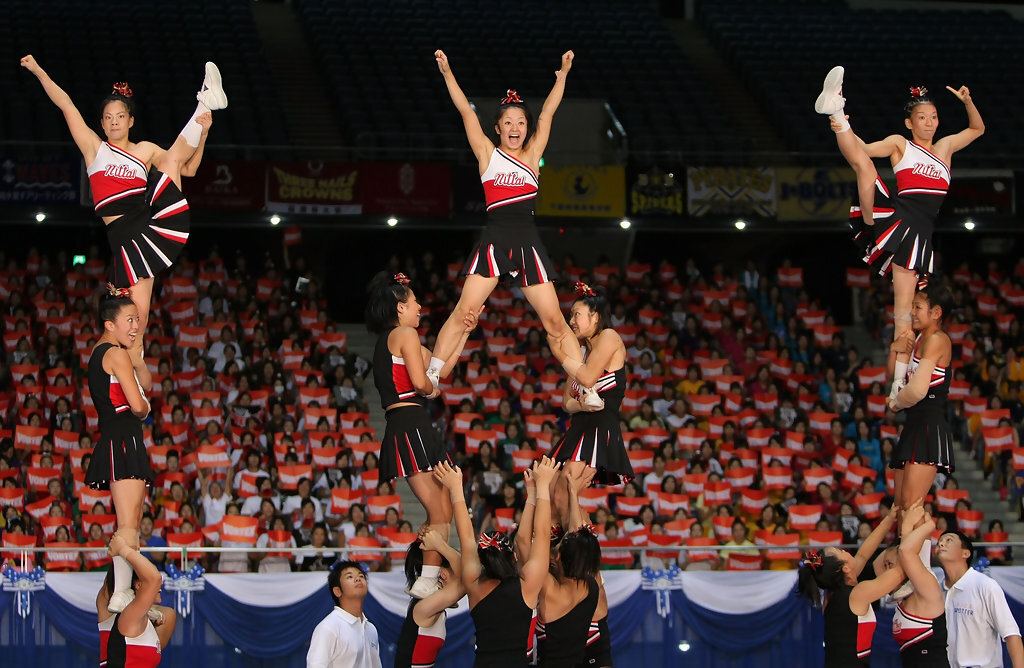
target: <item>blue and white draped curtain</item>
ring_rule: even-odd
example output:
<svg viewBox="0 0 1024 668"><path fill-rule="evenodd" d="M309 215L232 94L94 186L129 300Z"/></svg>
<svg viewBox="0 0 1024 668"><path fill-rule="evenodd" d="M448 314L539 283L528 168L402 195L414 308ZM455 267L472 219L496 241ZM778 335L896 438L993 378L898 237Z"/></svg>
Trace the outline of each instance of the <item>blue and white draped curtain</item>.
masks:
<svg viewBox="0 0 1024 668"><path fill-rule="evenodd" d="M674 587L667 590L667 615L658 614L658 591L644 590L641 571L604 572L610 608L609 621L615 665L800 668L823 665L822 616L793 595L796 572L685 572L673 579ZM302 667L312 629L332 608L324 573L273 574L207 574L204 588L192 590L188 617L180 618L171 646L165 649L162 666L189 668ZM46 573L44 588L33 592L30 611L25 617L19 614L14 590L0 590L0 666L94 667L98 662L95 598L104 574ZM379 632L384 666L392 665L395 645L407 606L402 573L370 574L370 593L364 610ZM437 667L473 665L473 624L465 600L448 615L448 638ZM989 571L1005 591L1018 623L1024 622L1024 567L1001 567ZM891 611L880 611L872 658L872 666L899 666L898 651L890 635ZM164 590L165 604L175 605L177 593Z"/></svg>

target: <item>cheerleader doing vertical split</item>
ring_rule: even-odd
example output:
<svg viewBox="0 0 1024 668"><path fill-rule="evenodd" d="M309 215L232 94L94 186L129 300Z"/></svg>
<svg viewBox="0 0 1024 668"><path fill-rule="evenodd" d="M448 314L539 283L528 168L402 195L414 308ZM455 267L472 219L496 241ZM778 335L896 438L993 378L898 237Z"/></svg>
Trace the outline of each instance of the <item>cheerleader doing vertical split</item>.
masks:
<svg viewBox="0 0 1024 668"><path fill-rule="evenodd" d="M874 579L859 581L859 576L889 531L893 529L898 508L894 507L864 541L854 556L840 548L830 547L810 552L801 563L798 574L798 594L809 600L814 607L823 609L824 625L825 665L831 668L857 668L870 665L870 656L876 621L873 604L903 584L904 576L894 558L892 569L877 571Z"/></svg>
<svg viewBox="0 0 1024 668"><path fill-rule="evenodd" d="M570 324L573 334L586 350L584 361L572 360L560 349L553 349L556 358L571 377L566 386L563 407L572 417L566 433L552 449L552 458L565 464L564 475L571 478L579 475L578 470L588 467L595 470L594 481L600 484L618 485L632 480L634 474L621 433L619 411L626 387L625 365L626 349L620 336L611 326L610 306L605 295L581 282L576 283L577 298L572 306ZM564 526L568 511L563 485L557 485L553 499L556 516ZM582 395L581 386L590 386L602 400L600 408L588 405Z"/></svg>
<svg viewBox="0 0 1024 668"><path fill-rule="evenodd" d="M147 486L152 483L154 477L143 439L142 420L149 415L150 405L141 387L152 382L150 372L142 357L142 351L135 340L141 338L138 309L123 289L113 289L100 300L99 319L103 332L91 355L87 372L90 391L98 413L100 436L94 447L85 482L94 489L110 490L117 519L117 533L133 548L138 548L140 523ZM120 612L132 599L131 579L132 569L124 559L115 556L113 563L115 578L108 608L111 612Z"/></svg>
<svg viewBox="0 0 1024 668"><path fill-rule="evenodd" d="M426 407L426 399L437 397L440 393L424 372L431 353L421 346L418 331L421 308L405 274L397 274L391 279L378 282L372 288L365 315L368 329L378 335L373 361L373 377L385 411L386 427L378 457L381 482L403 476L427 513L429 525L448 541L452 512L448 496L430 472L436 463L448 459L446 448ZM433 551L425 553L422 573L408 593L421 599L437 590L441 555ZM478 312L467 312L463 320L463 328L452 355L441 370L441 375L447 375L457 362L469 334L476 326Z"/></svg>
<svg viewBox="0 0 1024 668"><path fill-rule="evenodd" d="M530 541L529 556L517 566L515 551L507 535L499 531L488 531L478 537L474 536L471 518L466 507L461 469L442 463L435 467L435 475L449 491L462 553L462 567L461 578L469 597L469 606L476 630L476 657L474 665L481 668L522 668L527 665L527 652L540 592L548 574L550 547L548 527L551 521L550 486L557 471L555 462L545 457L534 464L531 474L536 485L535 525L543 529L535 537L525 536Z"/></svg>
<svg viewBox="0 0 1024 668"><path fill-rule="evenodd" d="M952 347L950 338L942 329L944 320L951 312L953 300L948 288L936 280L917 292L913 299L911 313L911 327L917 334L916 341L910 331L899 341L894 342L889 357L889 371L894 374L893 386L898 389L889 396L888 407L894 411L906 410L906 421L890 464L895 470L895 504L908 508L928 494L938 470L949 473L954 470L952 431L947 421L947 401L952 375L951 363ZM898 367L897 356L910 353L910 365L906 368Z"/></svg>
<svg viewBox="0 0 1024 668"><path fill-rule="evenodd" d="M136 548L132 548L120 535L114 534L109 545L109 552L115 559L125 559L138 576L135 592L132 602L115 616L110 628L107 644L107 668L153 668L161 663L162 649L170 642L176 623L176 615L172 609L157 605L161 599L162 575L153 563Z"/></svg>
<svg viewBox="0 0 1024 668"><path fill-rule="evenodd" d="M466 280L456 307L439 333L428 371L433 381L454 349L464 314L478 311L503 276L519 287L541 320L553 349L561 349L569 359L580 360L582 355L579 346L566 325L551 278L555 270L536 228L533 209L539 186L540 162L550 134L552 119L562 99L566 78L573 62L573 53L569 51L562 55L561 68L555 73L556 81L543 106L535 124L527 106L512 89L501 101L493 129L500 141L497 148L484 131L474 109L456 81L443 51L437 50L435 57L452 99L462 118L467 137L477 160L487 207L488 223L477 246L470 255L464 269ZM598 405L599 399L590 392L588 400Z"/></svg>
<svg viewBox="0 0 1024 668"><path fill-rule="evenodd" d="M859 201L850 210L857 244L865 250L864 261L882 276L891 271L894 290L894 341L910 328L910 307L917 284L925 284L933 269L933 235L935 219L949 187L951 177L949 165L953 154L967 146L983 134L985 126L966 86L958 88L945 87L965 105L969 126L960 132L935 140L938 123L936 106L923 87L910 88L911 98L905 106L905 125L912 136L891 135L880 141L865 144L851 129L848 119L844 114L845 100L842 96L844 69L836 66L828 73L814 110L829 117L841 152L856 173ZM889 158L896 176L897 192L894 198L878 176L872 158ZM897 376L909 361L901 356L897 368Z"/></svg>
<svg viewBox="0 0 1024 668"><path fill-rule="evenodd" d="M131 142L129 132L134 123L132 92L127 83L118 83L102 103L100 124L106 140L101 139L88 125L68 95L47 75L30 54L21 59L21 65L38 78L50 100L61 110L72 136L86 163L96 212L104 221L112 254L112 282L116 287L132 287L132 298L139 310L141 333L146 331L155 275L172 264L180 253L189 236L189 208L181 190L180 177L194 175L200 162L207 133L212 122L211 111L225 108L228 100L221 86L221 76L215 64L207 62L203 85L196 96L199 105L171 147L166 150L151 142Z"/></svg>
<svg viewBox="0 0 1024 668"><path fill-rule="evenodd" d="M446 610L456 604L465 594L465 589L459 576L461 572L461 555L447 543L440 533L428 527L421 531L420 538L411 545L406 555L405 570L408 586L411 590L422 573L424 550L430 550L443 555L439 579L443 587L423 599L410 601L407 615L400 632L395 658L395 668L431 668L446 641Z"/></svg>

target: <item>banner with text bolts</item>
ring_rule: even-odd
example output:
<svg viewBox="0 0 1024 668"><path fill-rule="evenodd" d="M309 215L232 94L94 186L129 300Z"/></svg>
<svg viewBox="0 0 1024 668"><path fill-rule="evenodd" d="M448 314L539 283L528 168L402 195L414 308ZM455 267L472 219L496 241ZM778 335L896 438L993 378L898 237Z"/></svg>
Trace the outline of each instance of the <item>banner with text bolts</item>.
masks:
<svg viewBox="0 0 1024 668"><path fill-rule="evenodd" d="M211 161L202 162L194 178L185 178L181 180L184 193L192 209L234 210L262 210L265 205L265 178L266 164L258 161Z"/></svg>
<svg viewBox="0 0 1024 668"><path fill-rule="evenodd" d="M846 221L849 217L851 201L857 192L856 179L853 170L849 168L795 168L786 167L777 169L778 177L778 221Z"/></svg>
<svg viewBox="0 0 1024 668"><path fill-rule="evenodd" d="M771 168L707 167L687 167L687 208L690 216L727 215L754 215L764 217L774 217L776 213L776 170Z"/></svg>
<svg viewBox="0 0 1024 668"><path fill-rule="evenodd" d="M540 181L541 185L534 212L539 216L607 217L621 217L625 215L625 171L623 166L546 166L541 169Z"/></svg>
<svg viewBox="0 0 1024 668"><path fill-rule="evenodd" d="M448 165L437 163L364 163L360 164L360 198L363 214L445 216L451 214L452 186L451 170Z"/></svg>
<svg viewBox="0 0 1024 668"><path fill-rule="evenodd" d="M363 212L358 193L360 166L353 163L328 163L311 161L307 162L275 162L268 165L266 172L266 202L268 211L322 215L357 215Z"/></svg>
<svg viewBox="0 0 1024 668"><path fill-rule="evenodd" d="M648 168L631 173L630 200L629 211L631 215L644 216L683 216L686 212L686 194L681 177L683 173L680 169L663 169L657 166Z"/></svg>
<svg viewBox="0 0 1024 668"><path fill-rule="evenodd" d="M78 203L80 159L24 159L0 156L0 204L64 203L73 204Z"/></svg>

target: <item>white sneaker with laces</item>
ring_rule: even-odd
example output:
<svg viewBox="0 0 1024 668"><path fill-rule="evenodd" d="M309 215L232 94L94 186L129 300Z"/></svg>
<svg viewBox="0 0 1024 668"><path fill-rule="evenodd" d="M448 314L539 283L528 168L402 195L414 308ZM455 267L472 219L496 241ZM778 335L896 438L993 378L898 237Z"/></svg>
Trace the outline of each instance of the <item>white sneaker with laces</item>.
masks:
<svg viewBox="0 0 1024 668"><path fill-rule="evenodd" d="M583 405L585 406L599 409L604 407L604 401L593 387L588 388L583 388Z"/></svg>
<svg viewBox="0 0 1024 668"><path fill-rule="evenodd" d="M844 68L841 66L836 66L829 71L824 81L822 90L817 99L814 108L816 113L824 115L832 115L842 111L845 105L845 99L841 96L844 73Z"/></svg>
<svg viewBox="0 0 1024 668"><path fill-rule="evenodd" d="M207 62L205 68L205 76L203 84L200 90L197 94L196 99L211 110L218 110L226 108L228 104L227 96L222 87L221 75L216 65L212 62Z"/></svg>
<svg viewBox="0 0 1024 668"><path fill-rule="evenodd" d="M109 599L107 608L108 612L116 614L121 612L135 599L135 593L131 590L123 590L114 592Z"/></svg>
<svg viewBox="0 0 1024 668"><path fill-rule="evenodd" d="M434 593L440 589L440 584L438 578L434 578L419 576L411 588L405 590L407 594L414 598L421 599L425 598Z"/></svg>
<svg viewBox="0 0 1024 668"><path fill-rule="evenodd" d="M899 602L906 598L914 592L914 587L912 582L909 579L893 592L889 594L889 600L892 602Z"/></svg>
<svg viewBox="0 0 1024 668"><path fill-rule="evenodd" d="M439 374L439 370L435 369L428 368L426 371L426 375L433 385L435 390L438 389L440 380Z"/></svg>
<svg viewBox="0 0 1024 668"><path fill-rule="evenodd" d="M164 613L154 606L147 611L147 616L154 625L158 625L162 624L164 620Z"/></svg>

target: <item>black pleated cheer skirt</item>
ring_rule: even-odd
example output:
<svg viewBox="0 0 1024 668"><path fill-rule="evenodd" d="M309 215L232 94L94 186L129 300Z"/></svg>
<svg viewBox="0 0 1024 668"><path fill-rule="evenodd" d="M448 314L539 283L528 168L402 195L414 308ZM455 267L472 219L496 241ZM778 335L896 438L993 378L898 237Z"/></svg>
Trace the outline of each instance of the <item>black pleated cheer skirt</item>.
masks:
<svg viewBox="0 0 1024 668"><path fill-rule="evenodd" d="M432 470L433 466L441 461L451 461L439 433L431 423L429 414L425 408L418 406L402 406L390 409L386 413L386 426L378 457L379 480L384 481Z"/></svg>
<svg viewBox="0 0 1024 668"><path fill-rule="evenodd" d="M111 482L124 479L137 479L146 481L147 485L153 484L154 476L144 442L141 422L134 418L118 419L109 425L105 425L100 439L94 447L90 465L86 473L85 481L92 489L109 490Z"/></svg>
<svg viewBox="0 0 1024 668"><path fill-rule="evenodd" d="M941 410L935 410L941 407L923 406L919 408L913 407L907 410L907 419L892 457L891 468L902 469L907 463L917 463L937 466L938 471L949 473L954 472L953 433Z"/></svg>
<svg viewBox="0 0 1024 668"><path fill-rule="evenodd" d="M626 449L617 415L606 410L595 412L579 412L573 415L568 429L561 439L552 449L550 456L558 462L580 461L597 470L593 484L617 485L626 483L635 477Z"/></svg>

